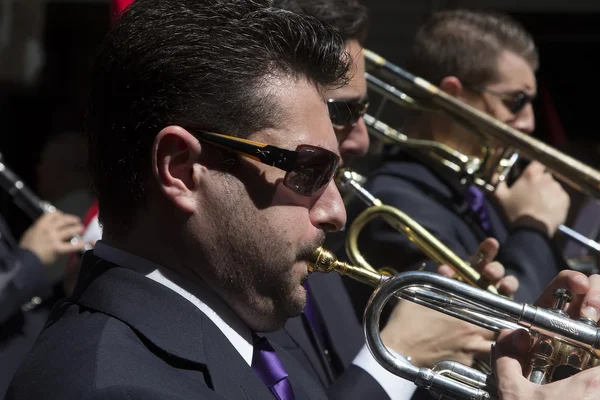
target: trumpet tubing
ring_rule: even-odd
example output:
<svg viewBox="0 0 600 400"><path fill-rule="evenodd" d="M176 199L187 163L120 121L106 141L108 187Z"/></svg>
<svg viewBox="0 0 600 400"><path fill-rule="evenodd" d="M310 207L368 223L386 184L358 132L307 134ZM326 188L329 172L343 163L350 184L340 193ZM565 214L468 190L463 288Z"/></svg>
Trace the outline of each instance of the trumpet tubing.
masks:
<svg viewBox="0 0 600 400"><path fill-rule="evenodd" d="M394 228L406 237L413 243L429 258L440 264L445 264L451 267L462 280L472 285L484 288L493 293L498 294L496 287L490 284L472 267L458 256L429 232L406 214L395 208L384 204L378 199L373 196L356 181L357 174L342 169L336 177L336 182L343 188L349 189L356 193L369 207L355 218L347 232L346 239L346 252L354 265L375 272L383 272L377 270L370 265L361 253L358 247L358 237L366 225L375 218L382 217ZM389 270L382 271L390 275L394 275L395 271Z"/></svg>
<svg viewBox="0 0 600 400"><path fill-rule="evenodd" d="M382 309L392 297L404 299L487 329L498 332L503 329L525 329L533 339L525 375L530 381L540 384L552 382L574 374L585 369L600 365L600 331L594 321L586 318L572 319L563 311L564 306L571 301L570 294L563 290L556 290L555 295L556 299L553 307L548 309L519 303L464 283L430 272L406 272L391 277L338 261L334 255L321 247L315 250L309 268L311 272L335 272L377 287L370 299L364 313L364 328L367 344L374 357L387 370L424 388L437 395L461 399L485 399L496 398L496 387L492 377L465 365L450 361L442 361L430 369L417 367L394 355L384 344L380 335L379 322Z"/></svg>

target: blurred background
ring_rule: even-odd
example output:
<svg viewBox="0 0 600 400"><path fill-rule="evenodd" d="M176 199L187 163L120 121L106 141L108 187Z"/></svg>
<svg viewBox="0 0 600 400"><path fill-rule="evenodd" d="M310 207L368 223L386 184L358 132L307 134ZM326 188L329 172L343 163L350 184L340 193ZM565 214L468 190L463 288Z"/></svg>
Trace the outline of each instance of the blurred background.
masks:
<svg viewBox="0 0 600 400"><path fill-rule="evenodd" d="M5 163L17 173L43 199L56 203L64 211L82 215L92 199L87 193L89 186L84 168L86 151L80 137L86 101L88 75L97 47L110 25L110 2L106 0L54 1L31 0L1 0L0 16L0 149ZM401 66L409 43L416 27L430 10L447 7L468 6L501 10L510 14L522 23L533 35L540 49L541 65L538 75L539 95L535 103L538 126L535 136L574 155L597 168L600 158L595 123L597 83L595 58L600 42L600 0L468 0L458 1L429 0L413 1L389 0L368 0L365 4L372 10L372 22L367 47ZM32 221L14 206L9 196L2 192L0 196L0 212L6 217L17 238Z"/></svg>

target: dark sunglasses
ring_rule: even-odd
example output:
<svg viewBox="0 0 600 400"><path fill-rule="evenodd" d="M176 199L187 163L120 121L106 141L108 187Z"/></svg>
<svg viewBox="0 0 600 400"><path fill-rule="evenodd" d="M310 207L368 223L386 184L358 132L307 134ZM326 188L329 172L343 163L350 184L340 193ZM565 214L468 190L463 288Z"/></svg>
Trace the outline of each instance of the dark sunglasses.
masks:
<svg viewBox="0 0 600 400"><path fill-rule="evenodd" d="M527 105L533 102L534 97L524 92L519 91L512 93L501 93L486 89L483 91L485 91L499 98L507 108L512 114L517 114L523 110Z"/></svg>
<svg viewBox="0 0 600 400"><path fill-rule="evenodd" d="M313 196L327 185L336 173L341 157L330 151L319 147L308 145L300 145L293 151L262 143L226 135L202 131L193 131L198 139L274 167L286 171L283 183L289 189L303 196Z"/></svg>
<svg viewBox="0 0 600 400"><path fill-rule="evenodd" d="M476 86L464 85L469 89L476 92L485 92L489 93L494 96L499 98L507 109L513 114L517 114L521 112L528 104L532 103L535 97L528 94L522 91L520 91L509 93L502 93L485 88L481 88Z"/></svg>
<svg viewBox="0 0 600 400"><path fill-rule="evenodd" d="M358 120L365 114L369 106L369 102L367 98L363 99L351 100L339 100L331 99L327 100L330 118L334 126L341 128L351 127L357 124Z"/></svg>

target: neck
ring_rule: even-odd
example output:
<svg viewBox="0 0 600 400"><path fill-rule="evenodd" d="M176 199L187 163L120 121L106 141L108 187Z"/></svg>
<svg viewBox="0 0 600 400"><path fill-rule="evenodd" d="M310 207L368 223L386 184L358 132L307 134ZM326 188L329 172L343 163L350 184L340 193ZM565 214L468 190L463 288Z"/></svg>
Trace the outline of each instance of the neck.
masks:
<svg viewBox="0 0 600 400"><path fill-rule="evenodd" d="M138 256L176 272L197 283L202 283L200 276L189 268L189 262L185 261L192 259L188 253L183 236L185 223L173 223L174 219L181 218L181 215L167 215L149 211L138 213L125 233L107 226L103 233L102 241L111 246Z"/></svg>

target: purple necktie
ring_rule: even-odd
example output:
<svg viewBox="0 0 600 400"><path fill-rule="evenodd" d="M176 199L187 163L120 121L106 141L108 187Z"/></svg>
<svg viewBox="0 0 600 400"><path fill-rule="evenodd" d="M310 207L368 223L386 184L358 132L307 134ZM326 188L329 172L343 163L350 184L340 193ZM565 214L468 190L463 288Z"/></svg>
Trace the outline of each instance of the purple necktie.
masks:
<svg viewBox="0 0 600 400"><path fill-rule="evenodd" d="M288 375L285 370L275 351L265 337L260 337L254 334L254 349L252 363L252 368L259 377L262 382L266 385L273 394L277 400L296 400L290 383L288 379Z"/></svg>
<svg viewBox="0 0 600 400"><path fill-rule="evenodd" d="M489 211L488 206L485 200L485 195L480 189L473 185L470 185L467 189L465 197L471 211L478 217L478 221L480 226L486 233L490 233L491 223L489 217Z"/></svg>

